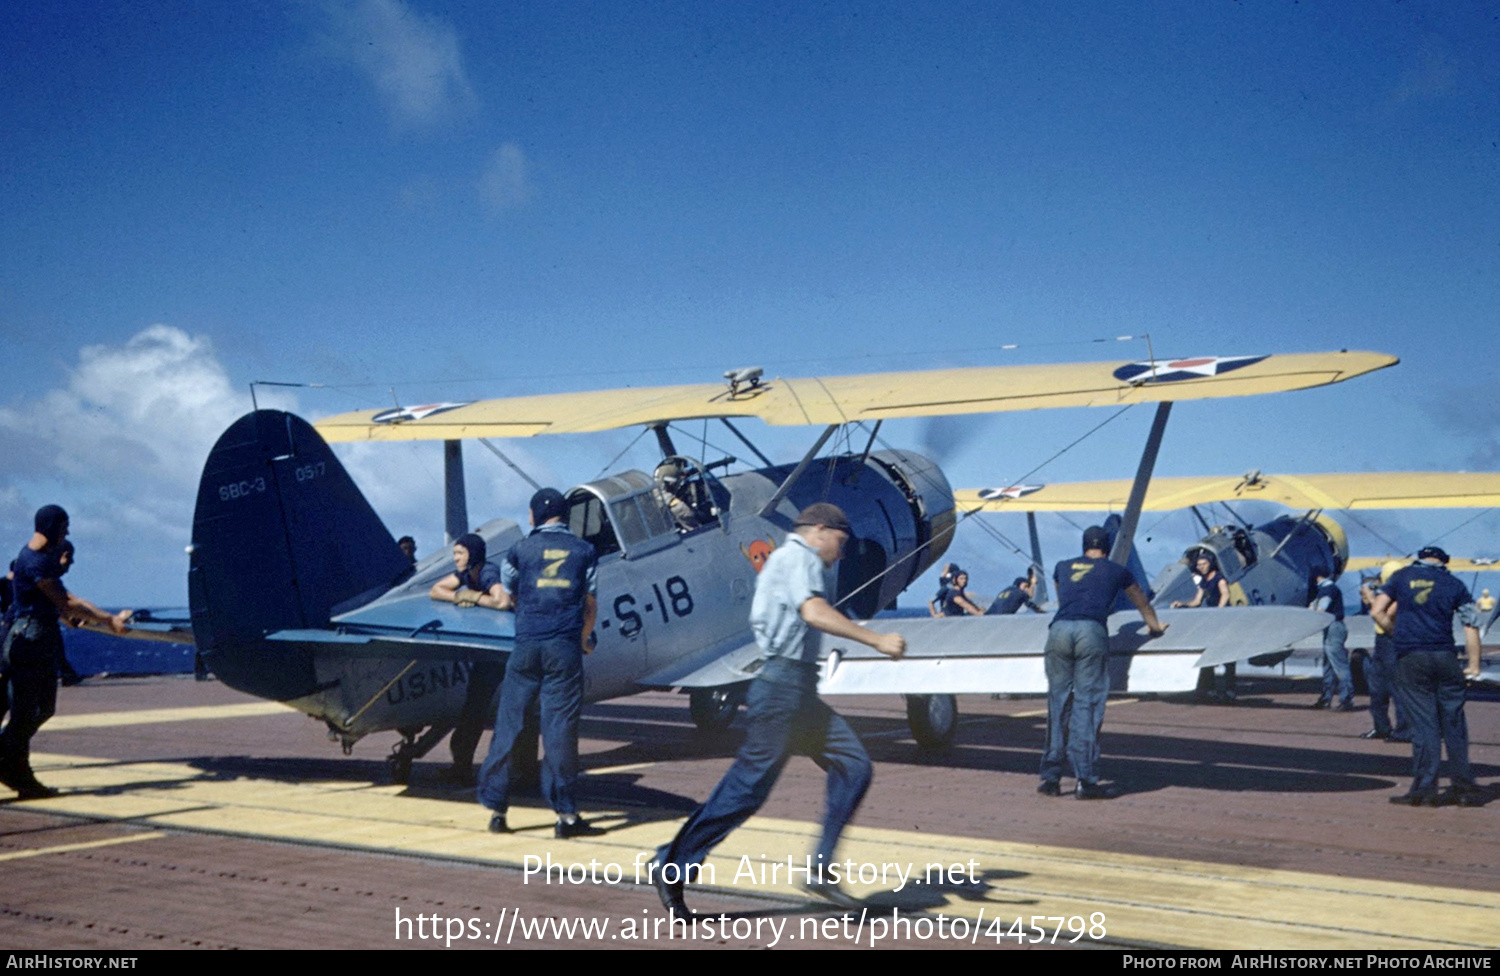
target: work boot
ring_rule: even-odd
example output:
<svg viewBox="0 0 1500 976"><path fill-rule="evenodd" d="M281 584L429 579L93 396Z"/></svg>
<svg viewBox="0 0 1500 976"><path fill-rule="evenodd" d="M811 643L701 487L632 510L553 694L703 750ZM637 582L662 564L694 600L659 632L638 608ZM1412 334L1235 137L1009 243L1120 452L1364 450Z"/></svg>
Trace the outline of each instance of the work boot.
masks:
<svg viewBox="0 0 1500 976"><path fill-rule="evenodd" d="M683 895L684 886L680 873L676 881L668 881L665 875L665 847L659 849L649 865L650 875L663 907L683 918L693 917L692 911L686 906Z"/></svg>
<svg viewBox="0 0 1500 976"><path fill-rule="evenodd" d="M569 839L577 837L585 837L602 836L607 832L603 829L595 826L574 815L572 818L560 817L555 826L554 836L558 839Z"/></svg>

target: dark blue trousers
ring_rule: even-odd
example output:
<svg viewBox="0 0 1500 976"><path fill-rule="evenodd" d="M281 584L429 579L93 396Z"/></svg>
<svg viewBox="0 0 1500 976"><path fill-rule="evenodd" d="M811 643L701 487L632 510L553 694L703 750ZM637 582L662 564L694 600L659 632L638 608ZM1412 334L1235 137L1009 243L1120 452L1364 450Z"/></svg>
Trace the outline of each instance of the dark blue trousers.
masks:
<svg viewBox="0 0 1500 976"><path fill-rule="evenodd" d="M1439 650L1407 652L1398 659L1398 681L1395 692L1410 726L1413 748L1413 793L1436 792L1443 745L1447 747L1451 782L1457 786L1473 786L1474 782L1468 758L1468 734L1464 710L1466 686L1462 668L1452 648Z"/></svg>
<svg viewBox="0 0 1500 976"><path fill-rule="evenodd" d="M505 663L492 661L481 661L473 664L467 675L467 692L459 719L450 736L449 745L455 767L470 768L487 719L491 716L495 695L502 682L505 671Z"/></svg>
<svg viewBox="0 0 1500 976"><path fill-rule="evenodd" d="M58 622L23 616L15 621L5 639L0 667L4 672L8 692L9 720L0 736L0 765L29 770L30 742L35 733L55 713L58 662L64 652Z"/></svg>
<svg viewBox="0 0 1500 976"><path fill-rule="evenodd" d="M711 850L762 806L792 753L808 756L827 773L827 793L821 840L815 852L821 864L830 862L840 836L862 800L872 780L872 764L860 740L846 721L816 696L818 669L777 657L768 661L750 688L747 701L747 736L733 763L705 803L687 821L661 855L662 862L676 864L679 868L702 863Z"/></svg>
<svg viewBox="0 0 1500 976"><path fill-rule="evenodd" d="M540 698L543 755L542 794L558 816L574 816L578 812L573 794L578 774L578 727L583 695L582 649L577 637L536 642L519 640L507 663L499 697L490 749L480 771L477 792L479 803L500 814L508 809L513 752L525 726L527 713Z"/></svg>
<svg viewBox="0 0 1500 976"><path fill-rule="evenodd" d="M1384 737L1395 733L1405 735L1408 731L1407 723L1399 697L1395 697L1395 687L1398 680L1397 663L1393 638L1389 635L1376 633L1374 648L1366 659L1365 672L1369 690L1369 707L1375 732ZM1390 717L1390 707L1395 698L1395 723L1393 729Z"/></svg>

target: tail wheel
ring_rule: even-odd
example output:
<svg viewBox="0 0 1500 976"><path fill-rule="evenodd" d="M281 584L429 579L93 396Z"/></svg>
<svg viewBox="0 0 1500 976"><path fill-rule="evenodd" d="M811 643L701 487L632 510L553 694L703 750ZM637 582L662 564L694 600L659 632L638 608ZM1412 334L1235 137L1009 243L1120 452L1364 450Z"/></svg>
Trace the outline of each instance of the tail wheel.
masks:
<svg viewBox="0 0 1500 976"><path fill-rule="evenodd" d="M696 727L703 732L722 732L729 728L746 697L742 686L725 686L715 688L695 689L690 694L690 715Z"/></svg>
<svg viewBox="0 0 1500 976"><path fill-rule="evenodd" d="M409 783L413 759L410 755L393 754L387 758L388 769L392 782L396 785L405 785Z"/></svg>
<svg viewBox="0 0 1500 976"><path fill-rule="evenodd" d="M929 750L942 750L950 747L955 737L958 720L958 712L955 695L906 695L906 701L908 722L914 738L921 748Z"/></svg>

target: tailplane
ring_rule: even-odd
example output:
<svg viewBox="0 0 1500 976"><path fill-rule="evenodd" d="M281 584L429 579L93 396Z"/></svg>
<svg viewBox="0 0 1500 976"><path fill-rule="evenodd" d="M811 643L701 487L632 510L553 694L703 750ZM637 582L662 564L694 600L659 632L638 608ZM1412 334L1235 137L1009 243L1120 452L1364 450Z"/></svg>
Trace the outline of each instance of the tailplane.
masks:
<svg viewBox="0 0 1500 976"><path fill-rule="evenodd" d="M229 686L263 697L287 701L317 689L311 649L299 644L264 641L264 635L272 630L328 627L331 614L373 598L409 573L409 561L321 436L303 419L282 411L260 410L240 418L221 436L206 460L194 514L189 580L189 593L195 640L208 665Z"/></svg>

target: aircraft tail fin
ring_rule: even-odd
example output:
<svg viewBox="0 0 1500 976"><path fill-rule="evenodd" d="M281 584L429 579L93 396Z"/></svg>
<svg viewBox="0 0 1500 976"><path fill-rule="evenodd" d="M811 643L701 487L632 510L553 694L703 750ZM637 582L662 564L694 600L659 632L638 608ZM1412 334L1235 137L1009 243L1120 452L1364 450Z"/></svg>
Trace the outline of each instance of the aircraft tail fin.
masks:
<svg viewBox="0 0 1500 976"><path fill-rule="evenodd" d="M285 701L317 690L310 647L266 642L263 635L272 630L327 627L334 608L354 604L385 590L409 570L409 561L323 439L303 419L281 411L260 410L240 418L221 436L206 460L195 508L188 590L196 642L207 663L226 684L256 695Z"/></svg>

